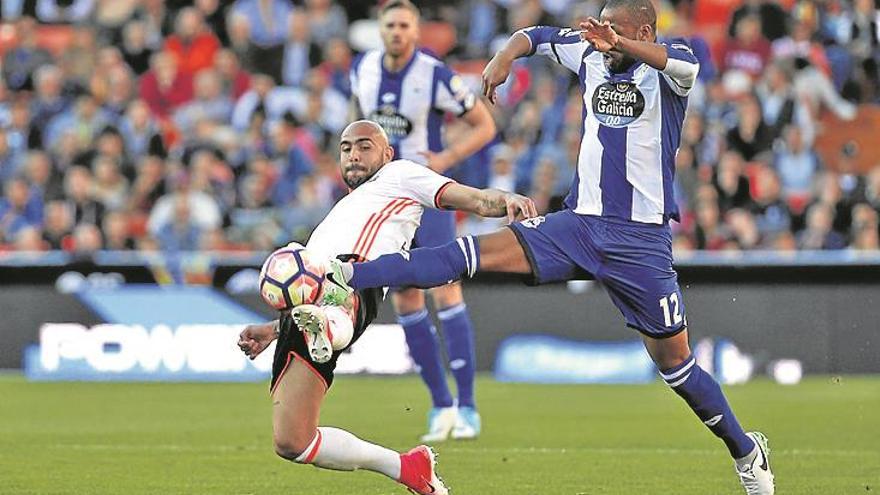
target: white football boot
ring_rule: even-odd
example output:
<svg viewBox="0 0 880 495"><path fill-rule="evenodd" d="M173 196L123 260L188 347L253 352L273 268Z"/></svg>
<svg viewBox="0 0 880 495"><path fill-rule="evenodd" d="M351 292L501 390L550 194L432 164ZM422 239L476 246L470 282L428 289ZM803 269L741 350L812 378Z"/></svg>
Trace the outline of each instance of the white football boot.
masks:
<svg viewBox="0 0 880 495"><path fill-rule="evenodd" d="M746 433L756 444L756 451L753 458L751 454L742 459L735 462L736 471L745 490L748 495L772 495L775 493L774 476L770 468L769 457L770 452L766 436L759 432L750 432Z"/></svg>
<svg viewBox="0 0 880 495"><path fill-rule="evenodd" d="M429 431L421 437L421 442L438 442L445 441L455 427L458 417L457 408L453 406L451 407L436 407L432 408L428 415L428 427Z"/></svg>
<svg viewBox="0 0 880 495"><path fill-rule="evenodd" d="M456 424L451 435L453 439L474 439L478 437L481 431L481 418L479 412L473 407L462 406L458 407Z"/></svg>
<svg viewBox="0 0 880 495"><path fill-rule="evenodd" d="M291 315L296 326L304 335L311 358L317 363L324 363L330 360L333 354L332 337L328 320L324 312L319 306L307 304L297 306L291 311Z"/></svg>

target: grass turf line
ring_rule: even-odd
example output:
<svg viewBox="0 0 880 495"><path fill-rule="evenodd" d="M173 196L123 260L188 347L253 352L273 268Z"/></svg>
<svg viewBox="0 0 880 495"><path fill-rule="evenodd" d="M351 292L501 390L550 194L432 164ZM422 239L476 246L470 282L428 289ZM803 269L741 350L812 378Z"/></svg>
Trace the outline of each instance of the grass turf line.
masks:
<svg viewBox="0 0 880 495"><path fill-rule="evenodd" d="M404 490L382 476L369 472L337 473L291 464L274 456L271 441L271 405L264 384L213 384L29 383L14 375L0 377L0 494L364 494L406 494ZM580 386L503 384L481 376L477 389L485 430L479 441L438 443L440 471L456 493L488 495L623 494L741 494L733 469L722 443L697 421L680 398L659 383L646 386ZM790 388L764 381L724 388L742 424L769 435L779 494L831 494L868 493L880 490L880 378L844 377L839 381L817 376ZM417 378L341 377L329 393L321 423L346 428L363 438L401 450L414 446L424 426L428 397Z"/></svg>

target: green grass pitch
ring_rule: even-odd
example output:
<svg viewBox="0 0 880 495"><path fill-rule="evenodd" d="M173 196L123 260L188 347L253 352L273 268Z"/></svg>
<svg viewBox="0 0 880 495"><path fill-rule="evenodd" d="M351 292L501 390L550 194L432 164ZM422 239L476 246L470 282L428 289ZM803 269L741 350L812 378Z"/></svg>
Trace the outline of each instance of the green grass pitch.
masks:
<svg viewBox="0 0 880 495"><path fill-rule="evenodd" d="M270 404L265 384L145 384L29 383L16 375L0 377L0 494L359 494L403 494L407 492L382 476L370 472L338 473L292 464L274 456L271 443ZM478 382L478 399L484 418L484 434L479 440L438 444L440 471L456 495L741 494L726 449L692 415L682 400L660 383L644 386L551 386L502 384L483 376ZM880 494L880 378L814 377L797 386L785 387L764 380L725 389L742 423L768 434L779 494ZM415 377L395 378L340 377L330 392L321 423L346 428L365 438L401 450L415 445L423 427L427 395Z"/></svg>

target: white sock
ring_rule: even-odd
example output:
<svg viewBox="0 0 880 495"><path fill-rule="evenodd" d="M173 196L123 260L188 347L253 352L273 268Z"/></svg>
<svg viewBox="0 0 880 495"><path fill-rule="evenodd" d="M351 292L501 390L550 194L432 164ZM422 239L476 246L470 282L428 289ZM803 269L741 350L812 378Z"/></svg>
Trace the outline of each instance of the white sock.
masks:
<svg viewBox="0 0 880 495"><path fill-rule="evenodd" d="M365 441L344 430L330 427L319 427L315 438L306 450L295 461L299 463L310 463L315 466L327 469L343 471L352 471L358 469L365 469L383 474L395 480L399 479L401 466L399 453L383 447Z"/></svg>
<svg viewBox="0 0 880 495"><path fill-rule="evenodd" d="M743 468L747 466L751 466L754 462L757 456L758 452L758 448L757 444L750 453L743 457L734 459L736 464L738 468Z"/></svg>
<svg viewBox="0 0 880 495"><path fill-rule="evenodd" d="M332 336L331 344L334 351L342 350L349 345L353 336L354 326L351 317L347 311L339 306L321 306L328 320L329 329Z"/></svg>

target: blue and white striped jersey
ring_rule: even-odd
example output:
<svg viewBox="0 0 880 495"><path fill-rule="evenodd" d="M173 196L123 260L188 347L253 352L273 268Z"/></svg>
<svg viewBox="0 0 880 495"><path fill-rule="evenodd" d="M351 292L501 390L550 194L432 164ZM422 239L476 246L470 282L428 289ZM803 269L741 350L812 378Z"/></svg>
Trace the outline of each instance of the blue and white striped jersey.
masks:
<svg viewBox="0 0 880 495"><path fill-rule="evenodd" d="M583 92L583 122L584 130L575 177L565 205L576 213L614 217L645 223L664 224L670 219L679 220L679 213L673 197L674 160L679 146L683 121L687 105L687 97L699 71L699 63L686 43L680 40L660 42L667 48L668 65L662 72L638 61L624 73L611 73L606 68L603 55L581 38L579 32L566 28L538 26L520 30L531 41L532 52L545 56L578 74Z"/></svg>
<svg viewBox="0 0 880 495"><path fill-rule="evenodd" d="M462 79L440 60L418 50L404 68L398 72L388 72L382 64L383 52L377 49L367 52L353 64L350 74L352 92L358 99L360 110L364 117L378 123L383 127L395 149L395 159L406 159L424 164L426 159L418 153L426 151L438 152L443 149L442 136L442 125L445 111L459 116L468 112L476 103L476 98Z"/></svg>

